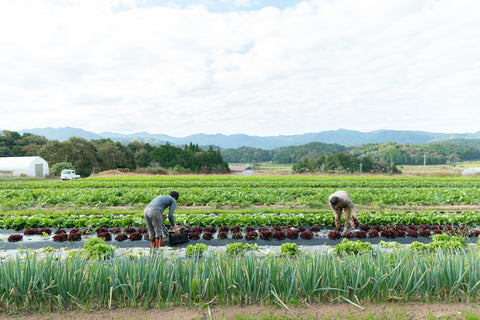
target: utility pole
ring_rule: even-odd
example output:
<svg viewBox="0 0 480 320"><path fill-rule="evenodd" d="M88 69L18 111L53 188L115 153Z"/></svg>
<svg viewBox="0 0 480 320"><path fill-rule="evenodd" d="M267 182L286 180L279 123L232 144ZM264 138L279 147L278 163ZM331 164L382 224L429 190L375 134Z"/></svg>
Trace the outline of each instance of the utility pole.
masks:
<svg viewBox="0 0 480 320"><path fill-rule="evenodd" d="M426 173L426 154L424 151L424 173Z"/></svg>

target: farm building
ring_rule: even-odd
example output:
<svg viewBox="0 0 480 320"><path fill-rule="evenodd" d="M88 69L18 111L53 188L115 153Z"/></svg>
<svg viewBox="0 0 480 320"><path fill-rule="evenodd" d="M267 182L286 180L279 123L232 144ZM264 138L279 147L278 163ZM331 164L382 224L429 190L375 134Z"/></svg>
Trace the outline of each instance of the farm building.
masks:
<svg viewBox="0 0 480 320"><path fill-rule="evenodd" d="M48 176L49 172L49 168L48 164L45 160L40 157L36 156L30 157L0 157L0 175L18 176L41 177L43 178Z"/></svg>
<svg viewBox="0 0 480 320"><path fill-rule="evenodd" d="M239 166L229 165L229 167L231 174L236 175L253 175L254 172L254 168L247 165L243 166Z"/></svg>
<svg viewBox="0 0 480 320"><path fill-rule="evenodd" d="M480 175L480 168L468 168L463 171L462 175L466 176L475 175Z"/></svg>

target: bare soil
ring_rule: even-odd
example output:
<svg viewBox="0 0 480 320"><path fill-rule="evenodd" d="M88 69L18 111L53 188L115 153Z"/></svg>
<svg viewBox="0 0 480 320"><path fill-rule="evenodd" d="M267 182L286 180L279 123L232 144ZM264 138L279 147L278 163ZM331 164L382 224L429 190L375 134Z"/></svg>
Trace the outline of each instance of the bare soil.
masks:
<svg viewBox="0 0 480 320"><path fill-rule="evenodd" d="M124 309L102 310L83 310L46 313L37 313L25 315L14 315L0 314L0 319L11 320L15 319L32 320L50 320L79 319L94 320L99 319L103 320L110 319L124 320L149 319L236 319L258 319L269 316L274 316L278 319L400 319L471 319L473 314L477 320L480 313L480 305L472 303L432 303L406 302L402 303L361 303L362 309L347 303L327 303L293 307L289 307L289 310L276 306L251 305L245 306L182 307L155 309Z"/></svg>

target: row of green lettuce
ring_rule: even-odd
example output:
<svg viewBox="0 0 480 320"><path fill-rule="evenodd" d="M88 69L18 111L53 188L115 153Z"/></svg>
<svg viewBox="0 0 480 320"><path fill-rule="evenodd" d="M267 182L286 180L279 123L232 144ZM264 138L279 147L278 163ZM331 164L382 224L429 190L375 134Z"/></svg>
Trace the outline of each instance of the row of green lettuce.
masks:
<svg viewBox="0 0 480 320"><path fill-rule="evenodd" d="M145 223L142 212L136 211L124 211L120 213L108 210L103 213L96 213L91 211L73 210L65 212L36 210L38 211L16 212L0 215L0 228L17 230L31 228L64 228L105 227L143 227ZM280 212L269 212L209 211L181 212L175 215L176 222L188 226L242 226L282 226L286 225L299 226L320 226L331 227L335 225L334 216L329 210L296 212L289 210L284 210ZM442 225L464 225L473 226L480 225L480 212L471 211L447 212L424 211L418 212L398 211L382 212L383 213L358 212L359 224L372 225L398 224L409 225L413 224Z"/></svg>
<svg viewBox="0 0 480 320"><path fill-rule="evenodd" d="M163 176L141 177L102 177L65 181L45 179L27 179L23 180L13 179L9 182L4 179L0 185L0 189L32 189L36 188L61 189L108 188L165 188L242 187L256 188L261 187L277 188L281 187L336 188L363 188L367 187L380 188L386 187L395 188L423 188L428 187L439 188L480 188L480 178L470 177L414 177L392 176L276 176L261 177L255 176L207 176L193 175L191 176Z"/></svg>
<svg viewBox="0 0 480 320"><path fill-rule="evenodd" d="M0 189L0 209L5 210L20 208L43 207L97 207L126 206L141 207L146 205L155 197L162 194L168 194L173 188L145 188L141 189L121 188L47 189ZM319 188L295 187L260 187L256 188L244 187L196 187L194 188L175 188L180 194L179 205L192 207L199 206L233 206L246 207L254 205L288 205L303 206L315 208L328 207L328 196L339 189L331 187ZM477 205L480 201L480 187L460 188L443 187L433 188L392 188L386 186L380 187L341 188L348 191L355 203L359 205L379 206L420 205L429 206L452 205Z"/></svg>

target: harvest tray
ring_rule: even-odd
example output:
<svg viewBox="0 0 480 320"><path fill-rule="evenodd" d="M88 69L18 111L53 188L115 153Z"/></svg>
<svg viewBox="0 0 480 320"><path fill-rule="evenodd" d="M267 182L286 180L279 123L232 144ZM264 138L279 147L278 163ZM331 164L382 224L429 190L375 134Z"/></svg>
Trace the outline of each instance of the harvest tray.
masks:
<svg viewBox="0 0 480 320"><path fill-rule="evenodd" d="M180 233L180 235L176 236L170 225L165 225L164 223L163 227L165 239L171 244L180 243L189 241L189 237L188 237L190 230L186 228L183 228ZM184 226L181 224L175 224L180 228Z"/></svg>

